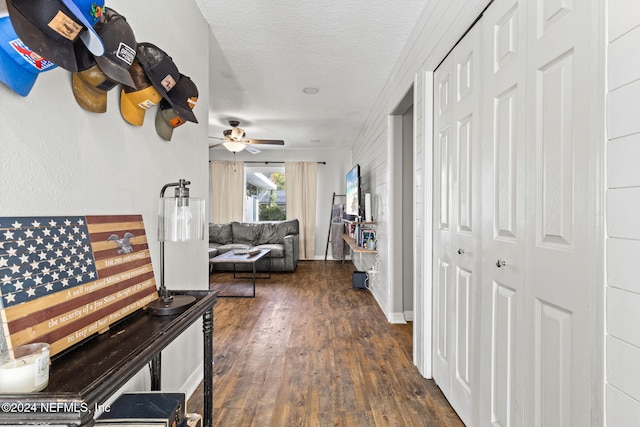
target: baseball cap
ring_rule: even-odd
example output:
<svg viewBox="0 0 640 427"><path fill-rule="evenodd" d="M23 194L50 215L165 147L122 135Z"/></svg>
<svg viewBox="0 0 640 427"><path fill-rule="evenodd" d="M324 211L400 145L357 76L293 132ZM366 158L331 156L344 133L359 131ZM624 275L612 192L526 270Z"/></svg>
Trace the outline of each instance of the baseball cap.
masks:
<svg viewBox="0 0 640 427"><path fill-rule="evenodd" d="M73 72L78 71L75 55L74 44L81 40L94 55L98 56L104 53L103 44L93 27L101 15L103 10L104 0L7 0L7 6L13 27L21 40L35 52L61 67ZM72 6L73 11L68 8Z"/></svg>
<svg viewBox="0 0 640 427"><path fill-rule="evenodd" d="M107 92L117 86L118 82L110 79L96 64L85 70L78 72L72 73L72 87L74 96L78 104L84 109L92 112L101 113L106 112L107 106Z"/></svg>
<svg viewBox="0 0 640 427"><path fill-rule="evenodd" d="M175 110L165 99L163 99L156 114L155 123L156 130L159 136L161 136L164 140L169 141L171 140L174 129L187 122L181 118Z"/></svg>
<svg viewBox="0 0 640 427"><path fill-rule="evenodd" d="M15 31L8 16L4 16L0 18L0 80L11 89L22 96L27 96L35 83L39 73L56 68L56 65L34 52L19 39Z"/></svg>
<svg viewBox="0 0 640 427"><path fill-rule="evenodd" d="M175 111L185 120L198 123L196 118L192 110L195 106L198 99L198 90L195 84L187 75L180 74L180 78L174 88L167 94L169 102Z"/></svg>
<svg viewBox="0 0 640 427"><path fill-rule="evenodd" d="M61 0L64 4L81 22L86 27L87 31L81 33L80 37L84 44L94 56L100 56L104 54L104 45L100 37L97 33L94 28L104 10L104 0L98 4L93 0Z"/></svg>
<svg viewBox="0 0 640 427"><path fill-rule="evenodd" d="M88 50L83 43L77 43L74 45L77 64L79 71L72 73L72 88L74 96L78 104L83 108L88 111L99 113L105 113L107 106L107 92L119 83L107 77L97 64L96 59Z"/></svg>
<svg viewBox="0 0 640 427"><path fill-rule="evenodd" d="M120 108L121 114L126 121L135 126L142 126L145 116L146 110L158 104L163 99L161 95L152 84L147 77L143 68L137 58L132 64L129 70L130 75L134 83L133 87L125 86L122 87L120 99Z"/></svg>
<svg viewBox="0 0 640 427"><path fill-rule="evenodd" d="M180 74L176 65L168 54L156 46L150 43L143 42L138 44L137 49L137 58L142 66L149 80L161 95L171 103L171 99L169 99L168 94L175 86L178 82L180 78Z"/></svg>
<svg viewBox="0 0 640 427"><path fill-rule="evenodd" d="M95 29L100 36L104 44L105 50L104 55L95 58L99 67L108 77L125 85L130 86L134 85L128 70L135 59L137 43L132 29L126 20L126 18L111 8L105 7L103 13L95 27Z"/></svg>

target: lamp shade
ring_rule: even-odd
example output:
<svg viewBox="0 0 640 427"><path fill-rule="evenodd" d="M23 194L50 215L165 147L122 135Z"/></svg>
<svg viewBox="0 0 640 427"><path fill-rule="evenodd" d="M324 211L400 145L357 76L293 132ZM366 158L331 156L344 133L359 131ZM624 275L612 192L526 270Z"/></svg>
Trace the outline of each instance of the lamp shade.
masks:
<svg viewBox="0 0 640 427"><path fill-rule="evenodd" d="M178 242L204 239L205 225L205 205L203 199L184 197L164 197L159 200L158 241Z"/></svg>
<svg viewBox="0 0 640 427"><path fill-rule="evenodd" d="M246 144L241 142L231 141L226 141L222 143L225 148L230 151L234 153L240 152L246 148Z"/></svg>

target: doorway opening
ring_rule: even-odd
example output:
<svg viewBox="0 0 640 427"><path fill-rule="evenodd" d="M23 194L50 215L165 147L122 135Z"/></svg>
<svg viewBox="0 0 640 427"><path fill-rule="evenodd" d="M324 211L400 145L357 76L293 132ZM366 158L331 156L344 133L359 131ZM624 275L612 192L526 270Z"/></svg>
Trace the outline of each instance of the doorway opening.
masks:
<svg viewBox="0 0 640 427"><path fill-rule="evenodd" d="M395 263L393 270L392 283L394 299L393 304L393 311L398 314L397 319L404 322L414 322L414 273L415 253L414 210L414 107L413 85L411 86L401 101L392 113L392 120L396 128L393 133L391 149L395 154L392 158L394 205L399 206L398 213L394 220L394 241L392 251L401 255L393 258Z"/></svg>

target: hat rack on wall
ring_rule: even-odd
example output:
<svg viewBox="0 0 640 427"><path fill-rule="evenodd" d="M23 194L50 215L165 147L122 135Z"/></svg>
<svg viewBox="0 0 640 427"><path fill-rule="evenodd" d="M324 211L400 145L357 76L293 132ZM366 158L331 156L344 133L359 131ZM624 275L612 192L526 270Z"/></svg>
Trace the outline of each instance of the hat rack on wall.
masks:
<svg viewBox="0 0 640 427"><path fill-rule="evenodd" d="M176 128L187 122L198 123L193 111L199 96L197 87L190 77L182 73L169 54L154 44L147 42L137 42L134 32L124 16L113 9L105 6L104 0L6 0L6 6L0 0L0 81L14 92L24 97L28 96L39 74L60 67L71 73L73 95L78 105L88 112L103 113L107 111L107 93L120 86L120 111L123 118L130 125L142 127L147 110L156 107L155 127L158 135L166 141L170 141Z"/></svg>

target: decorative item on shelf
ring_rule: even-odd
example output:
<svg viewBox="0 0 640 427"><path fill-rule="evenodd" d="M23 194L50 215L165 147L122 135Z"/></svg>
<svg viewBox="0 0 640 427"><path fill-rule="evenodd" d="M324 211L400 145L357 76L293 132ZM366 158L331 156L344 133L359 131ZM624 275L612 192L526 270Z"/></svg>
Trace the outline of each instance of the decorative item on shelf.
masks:
<svg viewBox="0 0 640 427"><path fill-rule="evenodd" d="M160 195L158 226L158 239L160 243L160 280L159 299L149 304L148 309L152 315L169 315L178 314L184 311L195 301L194 297L183 295L172 295L165 285L164 264L164 242L184 242L204 239L205 214L204 199L189 198L189 188L190 182L180 178L178 182L167 184L162 187ZM175 187L175 197L164 197L165 192L168 187Z"/></svg>
<svg viewBox="0 0 640 427"><path fill-rule="evenodd" d="M49 344L45 343L34 343L16 347L13 351L13 358L0 360L0 393L29 393L42 390L48 385L49 379L49 373L50 355Z"/></svg>
<svg viewBox="0 0 640 427"><path fill-rule="evenodd" d="M370 239L367 242L367 249L372 250L376 250L376 244L377 244L376 240Z"/></svg>

